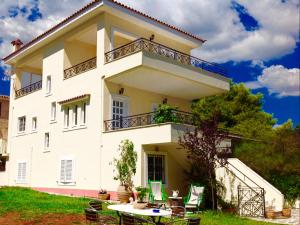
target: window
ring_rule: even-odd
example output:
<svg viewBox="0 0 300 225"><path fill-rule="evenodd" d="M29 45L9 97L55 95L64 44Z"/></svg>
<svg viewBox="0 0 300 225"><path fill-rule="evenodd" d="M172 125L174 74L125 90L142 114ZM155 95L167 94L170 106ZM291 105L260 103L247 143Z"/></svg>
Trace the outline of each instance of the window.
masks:
<svg viewBox="0 0 300 225"><path fill-rule="evenodd" d="M51 75L47 76L46 83L46 93L49 94L51 93L51 87L52 89L51 84L52 86L51 81L51 76L49 76Z"/></svg>
<svg viewBox="0 0 300 225"><path fill-rule="evenodd" d="M81 109L81 124L86 124L86 103L83 103Z"/></svg>
<svg viewBox="0 0 300 225"><path fill-rule="evenodd" d="M19 183L26 183L26 171L27 173L26 165L27 163L23 161L24 162L18 162L17 173L17 177L16 182Z"/></svg>
<svg viewBox="0 0 300 225"><path fill-rule="evenodd" d="M112 102L112 110L113 128L119 128L126 127L127 123L123 118L127 116L127 99L122 96L114 96Z"/></svg>
<svg viewBox="0 0 300 225"><path fill-rule="evenodd" d="M56 120L56 102L52 102L51 105L51 120L54 121Z"/></svg>
<svg viewBox="0 0 300 225"><path fill-rule="evenodd" d="M26 127L26 117L24 116L20 117L18 119L18 131L20 132L24 132Z"/></svg>
<svg viewBox="0 0 300 225"><path fill-rule="evenodd" d="M37 117L33 117L32 120L32 131L36 131L37 129Z"/></svg>
<svg viewBox="0 0 300 225"><path fill-rule="evenodd" d="M148 154L147 158L148 172L148 180L155 181L162 181L164 184L166 180L165 175L165 155L160 155Z"/></svg>
<svg viewBox="0 0 300 225"><path fill-rule="evenodd" d="M74 121L73 122L74 126L77 126L78 124L78 109L79 109L78 105L75 105L74 110L73 108L74 114L73 115Z"/></svg>
<svg viewBox="0 0 300 225"><path fill-rule="evenodd" d="M64 184L71 183L75 182L74 181L74 160L72 159L63 159L61 160L60 171L60 182Z"/></svg>
<svg viewBox="0 0 300 225"><path fill-rule="evenodd" d="M70 118L70 108L68 107L67 106L64 110L64 127L67 128L69 127L69 124L70 120L69 122Z"/></svg>
<svg viewBox="0 0 300 225"><path fill-rule="evenodd" d="M49 148L50 143L50 139L49 132L47 132L46 134L45 132L44 141L44 148L47 149Z"/></svg>

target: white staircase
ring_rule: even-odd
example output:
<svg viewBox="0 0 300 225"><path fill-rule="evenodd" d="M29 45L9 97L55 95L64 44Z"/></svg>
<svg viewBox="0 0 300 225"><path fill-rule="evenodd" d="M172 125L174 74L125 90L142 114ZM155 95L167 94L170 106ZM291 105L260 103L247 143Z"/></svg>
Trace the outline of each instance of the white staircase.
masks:
<svg viewBox="0 0 300 225"><path fill-rule="evenodd" d="M220 167L216 169L216 177L218 181L224 184L226 190L224 192L223 196L225 201L234 203L240 208L242 202L247 208L248 206L247 210L252 211L258 210L258 206L264 206L260 209L264 211L264 207L273 206L276 211L281 211L283 206L284 198L282 193L240 160L236 158L228 158L228 164L224 167Z"/></svg>

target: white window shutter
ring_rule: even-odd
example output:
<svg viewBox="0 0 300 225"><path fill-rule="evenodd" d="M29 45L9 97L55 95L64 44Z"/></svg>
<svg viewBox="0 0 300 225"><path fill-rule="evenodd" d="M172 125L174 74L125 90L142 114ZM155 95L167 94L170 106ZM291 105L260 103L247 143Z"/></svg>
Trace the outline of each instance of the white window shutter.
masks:
<svg viewBox="0 0 300 225"><path fill-rule="evenodd" d="M65 182L65 164L66 160L61 160L60 176L60 180L61 182Z"/></svg>
<svg viewBox="0 0 300 225"><path fill-rule="evenodd" d="M17 179L18 182L26 182L26 162L19 162L18 164Z"/></svg>
<svg viewBox="0 0 300 225"><path fill-rule="evenodd" d="M74 160L72 159L65 159L61 160L60 177L60 182L65 183L70 183L75 182L74 179Z"/></svg>
<svg viewBox="0 0 300 225"><path fill-rule="evenodd" d="M66 160L65 173L65 181L67 182L71 182L73 181L72 177L73 179L73 160Z"/></svg>

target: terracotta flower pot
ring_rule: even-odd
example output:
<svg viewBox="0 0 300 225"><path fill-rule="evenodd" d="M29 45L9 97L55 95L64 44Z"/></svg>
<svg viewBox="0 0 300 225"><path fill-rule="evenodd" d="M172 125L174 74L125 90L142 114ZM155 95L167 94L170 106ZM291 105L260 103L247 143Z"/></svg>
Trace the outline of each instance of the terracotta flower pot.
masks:
<svg viewBox="0 0 300 225"><path fill-rule="evenodd" d="M291 217L291 208L283 208L282 211L282 216L290 218L288 217Z"/></svg>
<svg viewBox="0 0 300 225"><path fill-rule="evenodd" d="M117 192L117 196L120 202L123 203L127 203L129 202L129 198L132 196L132 192L129 191L128 188L127 188L124 186L119 186Z"/></svg>
<svg viewBox="0 0 300 225"><path fill-rule="evenodd" d="M148 203L142 202L134 202L133 204L133 208L138 209L145 209L147 207Z"/></svg>
<svg viewBox="0 0 300 225"><path fill-rule="evenodd" d="M109 199L109 194L98 194L98 198L101 200L105 200Z"/></svg>
<svg viewBox="0 0 300 225"><path fill-rule="evenodd" d="M269 210L265 212L265 217L268 219L274 219L275 217L275 211L271 210Z"/></svg>

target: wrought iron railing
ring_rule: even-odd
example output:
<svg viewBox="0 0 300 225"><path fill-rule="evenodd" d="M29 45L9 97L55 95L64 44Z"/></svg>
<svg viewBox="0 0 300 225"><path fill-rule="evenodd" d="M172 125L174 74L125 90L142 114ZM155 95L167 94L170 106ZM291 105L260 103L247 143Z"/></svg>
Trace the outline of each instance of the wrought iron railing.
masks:
<svg viewBox="0 0 300 225"><path fill-rule="evenodd" d="M140 51L145 51L160 55L165 57L170 58L181 64L190 65L211 72L220 74L226 76L227 73L225 69L221 67L217 64L209 62L176 50L155 42L142 38L141 38L132 42L120 47L106 53L105 54L105 63L109 63L113 61L130 55Z"/></svg>
<svg viewBox="0 0 300 225"><path fill-rule="evenodd" d="M159 123L156 118L155 116L155 112L149 112L151 113L147 113L130 116L125 117L121 117L117 119L107 120L104 121L104 127L105 131L109 131L127 128L131 128L136 127L150 125ZM169 119L166 119L162 122L173 122L182 124L193 125L195 124L193 114L190 113L177 110L173 110L173 114L172 119L168 120Z"/></svg>
<svg viewBox="0 0 300 225"><path fill-rule="evenodd" d="M77 75L85 72L92 69L96 68L96 57L92 58L80 63L69 68L64 70L64 79L67 79Z"/></svg>
<svg viewBox="0 0 300 225"><path fill-rule="evenodd" d="M15 91L15 98L18 98L29 94L38 90L42 89L42 80L39 81L34 83L20 89Z"/></svg>

